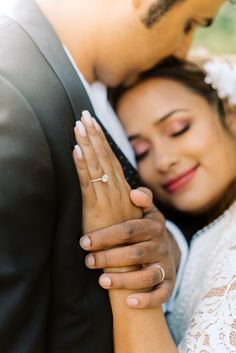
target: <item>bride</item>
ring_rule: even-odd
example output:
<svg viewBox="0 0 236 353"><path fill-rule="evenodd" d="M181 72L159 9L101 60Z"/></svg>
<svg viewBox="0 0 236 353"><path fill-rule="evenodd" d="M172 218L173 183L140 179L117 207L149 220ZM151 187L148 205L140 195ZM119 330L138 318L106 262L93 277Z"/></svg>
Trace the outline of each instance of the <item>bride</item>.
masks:
<svg viewBox="0 0 236 353"><path fill-rule="evenodd" d="M171 214L181 215L177 220L182 228L187 227L190 245L189 257L174 309L167 317L168 325L161 307L145 310L129 309L126 304L127 291L117 290L109 290L113 314L114 326L114 345L116 353L153 353L196 352L213 353L236 352L236 157L236 114L233 107L236 89L236 76L234 67L227 66L230 73L226 78L217 67L216 63L208 64L208 76L193 64L172 59L143 74L138 83L122 91L116 98L116 108L136 154L139 172L145 185L151 189L157 203ZM118 162L111 151L97 122L85 114L75 129L77 145L74 151L74 158L82 189L86 215L84 222L85 232L117 223L128 213L130 217L137 212L131 201L127 206L127 201L130 191ZM145 195L149 200L149 209L154 208L149 190L131 192ZM107 175L105 182L91 182L93 175ZM164 277L164 269L158 267ZM138 300L133 292L133 301ZM231 90L226 91L231 83Z"/></svg>

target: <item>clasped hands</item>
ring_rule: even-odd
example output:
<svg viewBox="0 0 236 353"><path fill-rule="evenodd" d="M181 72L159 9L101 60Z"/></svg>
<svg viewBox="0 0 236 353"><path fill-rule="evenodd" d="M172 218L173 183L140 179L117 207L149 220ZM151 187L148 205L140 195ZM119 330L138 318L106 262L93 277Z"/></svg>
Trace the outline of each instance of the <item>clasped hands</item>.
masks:
<svg viewBox="0 0 236 353"><path fill-rule="evenodd" d="M165 226L165 219L153 204L151 192L145 188L131 190L125 179L121 166L112 151L99 125L86 110L82 115L81 120L76 124L75 133L77 144L73 152L76 168L80 181L83 200L83 229L84 235L80 240L80 244L83 249L89 252L85 259L86 266L91 269L104 269L104 273L99 278L100 285L106 289L125 289L134 291L127 298L127 305L134 308L150 308L158 306L168 300L174 287L176 271L179 261L179 250L174 239ZM99 182L91 183L91 179L95 179L105 174L109 175L108 183ZM161 282L162 274L154 264L158 263L165 270L165 279Z"/></svg>

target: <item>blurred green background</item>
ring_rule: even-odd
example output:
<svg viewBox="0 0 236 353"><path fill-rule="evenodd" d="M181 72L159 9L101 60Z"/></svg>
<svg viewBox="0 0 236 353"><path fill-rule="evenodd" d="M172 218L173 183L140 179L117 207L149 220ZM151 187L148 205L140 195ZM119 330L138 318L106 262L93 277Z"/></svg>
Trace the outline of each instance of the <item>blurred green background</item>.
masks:
<svg viewBox="0 0 236 353"><path fill-rule="evenodd" d="M193 49L203 48L207 48L211 53L218 54L227 53L236 54L236 4L231 4L227 2L223 6L214 23L210 28L198 30L194 39L193 45Z"/></svg>

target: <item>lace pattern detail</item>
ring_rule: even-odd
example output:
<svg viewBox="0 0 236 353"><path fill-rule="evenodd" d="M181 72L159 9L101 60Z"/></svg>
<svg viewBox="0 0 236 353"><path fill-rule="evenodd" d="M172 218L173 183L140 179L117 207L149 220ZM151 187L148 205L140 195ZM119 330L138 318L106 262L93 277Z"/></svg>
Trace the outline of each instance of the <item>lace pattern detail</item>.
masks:
<svg viewBox="0 0 236 353"><path fill-rule="evenodd" d="M189 257L183 279L173 312L169 315L168 320L169 325L177 344L180 353L236 353L236 202L219 220L199 233L192 242L190 250Z"/></svg>

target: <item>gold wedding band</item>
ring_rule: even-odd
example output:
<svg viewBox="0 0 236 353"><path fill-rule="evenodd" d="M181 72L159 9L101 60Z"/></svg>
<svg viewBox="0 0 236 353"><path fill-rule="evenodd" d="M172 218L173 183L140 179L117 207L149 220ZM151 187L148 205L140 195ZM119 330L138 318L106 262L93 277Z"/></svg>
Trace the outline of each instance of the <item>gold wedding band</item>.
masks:
<svg viewBox="0 0 236 353"><path fill-rule="evenodd" d="M161 273L161 279L159 283L157 284L160 284L164 281L165 277L165 272L163 268L157 263L155 263L150 266L157 268Z"/></svg>

